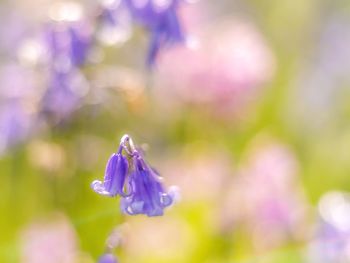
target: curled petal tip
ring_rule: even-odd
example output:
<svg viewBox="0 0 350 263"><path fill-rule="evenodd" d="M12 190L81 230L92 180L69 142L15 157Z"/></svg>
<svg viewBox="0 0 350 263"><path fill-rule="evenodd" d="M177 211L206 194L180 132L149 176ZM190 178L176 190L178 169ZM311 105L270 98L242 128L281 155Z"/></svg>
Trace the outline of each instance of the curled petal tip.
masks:
<svg viewBox="0 0 350 263"><path fill-rule="evenodd" d="M173 199L170 195L165 193L161 193L160 197L160 201L163 206L165 207L169 206L173 203Z"/></svg>
<svg viewBox="0 0 350 263"><path fill-rule="evenodd" d="M99 181L100 180L96 180L91 183L91 187L96 193L107 196L111 196L109 192L105 190L105 188L103 182Z"/></svg>

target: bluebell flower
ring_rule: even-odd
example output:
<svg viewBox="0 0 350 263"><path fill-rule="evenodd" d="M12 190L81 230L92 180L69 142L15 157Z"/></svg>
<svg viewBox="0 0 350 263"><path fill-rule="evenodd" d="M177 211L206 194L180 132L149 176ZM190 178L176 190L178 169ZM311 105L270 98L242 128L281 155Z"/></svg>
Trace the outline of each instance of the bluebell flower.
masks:
<svg viewBox="0 0 350 263"><path fill-rule="evenodd" d="M77 67L82 65L86 62L92 43L92 39L89 31L88 26L81 22L82 23L52 24L47 27L46 33L46 37L48 52L50 56L51 63L55 64L59 60L64 60L68 62L73 66Z"/></svg>
<svg viewBox="0 0 350 263"><path fill-rule="evenodd" d="M87 83L79 68L86 62L91 44L91 37L88 25L81 21L73 23L54 23L47 25L45 33L45 43L47 52L48 74L48 84L47 89L42 99L42 111L51 115L59 120L66 118L75 110L80 106L81 99L86 93L88 89Z"/></svg>
<svg viewBox="0 0 350 263"><path fill-rule="evenodd" d="M103 255L99 258L98 263L118 263L118 261L116 257L112 254L111 253L107 253Z"/></svg>
<svg viewBox="0 0 350 263"><path fill-rule="evenodd" d="M185 39L183 29L180 23L177 12L180 4L180 0L172 0L160 2L149 0L142 1L130 0L124 0L120 1L115 1L110 8L105 8L102 13L102 17L108 24L121 27L120 16L126 9L130 15L132 20L144 27L150 34L150 42L146 61L148 66L153 66L160 50L168 45L182 42Z"/></svg>
<svg viewBox="0 0 350 263"><path fill-rule="evenodd" d="M172 197L167 193L165 191L161 181L162 179L155 171L154 169L150 168L139 154L135 152L134 161L134 172L130 175L129 180L130 185L131 189L131 194L123 198L121 206L123 211L128 214L132 215L141 214L145 214L148 216L158 216L163 215L164 208L172 204Z"/></svg>
<svg viewBox="0 0 350 263"><path fill-rule="evenodd" d="M133 144L131 138L126 134L122 139L117 153L112 155L107 164L104 182L98 181L93 181L92 186L93 190L98 193L104 195L112 196L121 195L121 208L123 212L130 215L143 214L150 216L158 216L163 215L163 209L173 204L173 196L167 192L166 192L162 183L162 179L157 172L146 163L141 153Z"/></svg>
<svg viewBox="0 0 350 263"><path fill-rule="evenodd" d="M160 49L169 44L178 43L184 41L184 35L183 30L180 24L177 12L179 5L179 0L171 0L163 5L159 5L154 1L148 0L142 5L138 4L137 1L131 0L124 0L135 21L139 23L150 31L151 37L147 58L147 64L151 66L155 63L156 58Z"/></svg>
<svg viewBox="0 0 350 263"><path fill-rule="evenodd" d="M83 65L86 61L89 53L92 42L91 38L90 38L89 34L81 30L84 26L71 26L70 28L69 26L70 44L70 54L72 62L74 65L79 66Z"/></svg>
<svg viewBox="0 0 350 263"><path fill-rule="evenodd" d="M114 196L119 195L123 196L124 192L123 190L126 176L128 171L128 162L126 158L121 154L122 148L121 146L117 153L113 153L107 163L104 180L103 182L96 180L92 183L92 187L94 191L98 193L103 195Z"/></svg>

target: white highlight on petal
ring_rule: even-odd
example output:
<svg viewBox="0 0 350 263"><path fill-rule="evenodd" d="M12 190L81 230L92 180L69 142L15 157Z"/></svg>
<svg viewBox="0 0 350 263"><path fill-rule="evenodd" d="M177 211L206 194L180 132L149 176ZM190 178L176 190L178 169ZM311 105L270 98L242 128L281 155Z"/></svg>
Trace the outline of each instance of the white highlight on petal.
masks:
<svg viewBox="0 0 350 263"><path fill-rule="evenodd" d="M137 213L135 214L143 212L143 210L144 202L142 201L137 201L139 202L134 202L128 207L128 211L130 211L131 209L132 213Z"/></svg>

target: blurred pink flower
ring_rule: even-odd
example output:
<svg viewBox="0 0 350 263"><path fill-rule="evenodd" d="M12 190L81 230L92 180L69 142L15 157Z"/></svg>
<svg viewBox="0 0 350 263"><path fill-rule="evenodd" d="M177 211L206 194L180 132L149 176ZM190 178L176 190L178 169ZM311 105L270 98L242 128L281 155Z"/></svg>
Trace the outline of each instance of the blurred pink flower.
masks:
<svg viewBox="0 0 350 263"><path fill-rule="evenodd" d="M210 152L203 152L198 154L194 157L186 153L174 158L169 158L170 161L166 162L162 162L164 167L159 168L166 177L169 184L179 186L181 199L188 203L202 201L214 201L221 197L222 191L232 172L231 169L231 159L224 153L213 150Z"/></svg>
<svg viewBox="0 0 350 263"><path fill-rule="evenodd" d="M72 263L76 262L78 250L78 243L76 234L74 229L70 222L62 215L58 215L56 214L52 220L44 221L39 221L28 226L23 232L21 238L22 238L21 249L21 262L26 263Z"/></svg>
<svg viewBox="0 0 350 263"><path fill-rule="evenodd" d="M218 113L224 116L235 114L240 115L250 100L254 99L263 84L270 80L274 74L275 60L273 55L261 35L251 23L244 21L228 20L198 31L195 38L188 38L188 46L170 49L160 57L156 86L161 99L166 104L179 102L203 106L210 112Z"/></svg>
<svg viewBox="0 0 350 263"><path fill-rule="evenodd" d="M248 230L257 249L276 246L290 239L299 239L307 216L307 204L300 184L297 177L298 168L298 164L296 159L292 152L286 147L277 143L269 143L259 147L253 147L253 151L249 152L248 159L241 167L237 178L233 180L231 188L226 201L223 207L223 226L228 227L233 223L242 223L247 225Z"/></svg>

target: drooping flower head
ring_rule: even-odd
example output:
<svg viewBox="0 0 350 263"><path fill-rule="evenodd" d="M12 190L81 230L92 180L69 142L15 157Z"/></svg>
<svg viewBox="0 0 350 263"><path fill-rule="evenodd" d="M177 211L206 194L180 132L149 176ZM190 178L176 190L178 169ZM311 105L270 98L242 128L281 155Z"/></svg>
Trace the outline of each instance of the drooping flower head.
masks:
<svg viewBox="0 0 350 263"><path fill-rule="evenodd" d="M151 37L147 60L148 65L152 65L155 61L157 55L160 49L161 48L168 44L180 42L184 40L184 35L178 18L177 11L179 4L179 0L161 1L150 1L152 0L145 1L125 0L125 2L135 20L150 31Z"/></svg>
<svg viewBox="0 0 350 263"><path fill-rule="evenodd" d="M50 14L51 21L47 24L44 31L45 35L45 40L48 54L53 63L57 62L57 60L64 60L73 66L82 66L86 61L93 42L93 34L92 26L84 16L85 11L81 3L73 2L58 2L53 4L52 10Z"/></svg>
<svg viewBox="0 0 350 263"><path fill-rule="evenodd" d="M183 29L178 17L178 9L180 4L179 0L160 1L152 0L145 0L141 1L137 0L124 0L122 1L115 1L103 11L103 17L108 24L113 24L116 26L123 26L124 22L119 18L124 16L126 10L132 19L132 20L146 29L150 33L151 37L146 61L148 66L153 66L160 50L161 49L168 45L181 42L185 40Z"/></svg>
<svg viewBox="0 0 350 263"><path fill-rule="evenodd" d="M150 216L158 216L163 215L164 208L171 205L173 202L173 198L170 194L166 192L162 184L162 179L156 171L147 164L142 155L141 151L135 147L132 140L128 135L124 135L121 140L118 151L111 156L107 164L104 180L103 182L97 180L92 183L92 189L96 192L102 195L112 196L120 195L122 199L121 202L121 208L123 212L130 215L143 214Z"/></svg>
<svg viewBox="0 0 350 263"><path fill-rule="evenodd" d="M123 147L120 145L117 153L113 153L109 159L107 163L105 173L104 182L96 180L92 183L92 187L94 191L102 195L106 195L112 197L118 195L123 195L123 191L125 180L128 170L128 162L126 157L122 155Z"/></svg>
<svg viewBox="0 0 350 263"><path fill-rule="evenodd" d="M132 215L141 214L145 214L149 216L158 216L163 215L163 209L168 206L172 203L172 198L169 194L165 192L163 187L161 183L161 177L157 174L155 170L148 166L148 165L139 153L135 152L133 159L134 165L134 171L129 177L130 186L132 190L132 194L122 199L122 210L126 213Z"/></svg>
<svg viewBox="0 0 350 263"><path fill-rule="evenodd" d="M60 3L52 10L56 10L52 15L52 20L45 26L43 36L43 44L46 64L47 62L48 74L47 79L48 83L46 91L43 97L43 112L54 116L59 120L68 116L80 106L81 99L87 92L88 86L83 75L79 69L86 64L93 43L92 30L91 24L82 18L82 7L78 4Z"/></svg>

